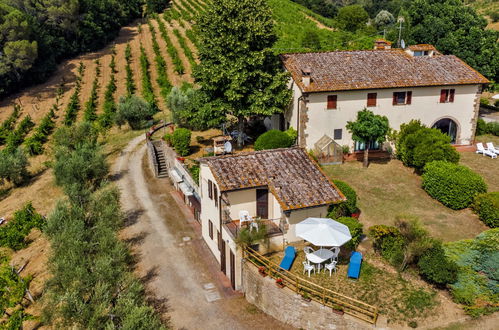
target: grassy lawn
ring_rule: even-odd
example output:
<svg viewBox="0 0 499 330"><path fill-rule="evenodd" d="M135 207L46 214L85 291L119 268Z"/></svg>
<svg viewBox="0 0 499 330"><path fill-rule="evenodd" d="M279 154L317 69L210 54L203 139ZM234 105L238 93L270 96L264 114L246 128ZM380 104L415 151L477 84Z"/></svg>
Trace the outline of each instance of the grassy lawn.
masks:
<svg viewBox="0 0 499 330"><path fill-rule="evenodd" d="M477 154L473 152L461 152L461 158L460 163L469 167L474 171L480 174L484 179L488 186L488 191L499 191L499 159L491 159L490 157ZM492 142L496 148L499 146L499 137L491 135L485 135L476 137L476 142L481 142L483 143Z"/></svg>
<svg viewBox="0 0 499 330"><path fill-rule="evenodd" d="M378 224L392 225L398 215L406 214L416 216L432 235L445 241L452 241L467 238L472 238L488 228L469 209L458 211L451 210L430 197L421 187L421 177L413 172L413 169L405 167L399 160L391 160L387 162L371 162L369 168L363 168L361 162L349 162L339 165L324 166L324 171L334 179L339 179L348 183L356 190L358 197L358 205L361 210L360 220L366 229L370 226ZM477 167L482 166L484 172L486 167L490 174L499 165L472 153L464 156L478 156L471 160L482 163L477 163Z"/></svg>
<svg viewBox="0 0 499 330"><path fill-rule="evenodd" d="M428 315L428 310L434 308L438 303L435 291L423 284L419 286L411 281L405 280L395 272L390 272L374 266L370 261L363 260L361 270L361 274L358 280L350 279L347 278L347 272L348 266L346 258L340 256L336 274L329 276L329 271L312 274L310 278L303 274L303 267L302 262L306 259L302 249L297 247L297 256L290 271L310 281L340 293L378 307L379 312L384 315L392 322L408 321L423 318ZM270 259L278 264L282 257L282 253L271 255ZM369 260L374 260L375 256L369 255Z"/></svg>

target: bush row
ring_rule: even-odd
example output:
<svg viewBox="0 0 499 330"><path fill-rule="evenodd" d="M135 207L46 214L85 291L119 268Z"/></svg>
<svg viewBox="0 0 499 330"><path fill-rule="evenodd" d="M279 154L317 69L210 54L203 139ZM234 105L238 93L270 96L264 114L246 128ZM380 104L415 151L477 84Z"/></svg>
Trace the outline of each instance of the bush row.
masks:
<svg viewBox="0 0 499 330"><path fill-rule="evenodd" d="M178 53L171 40L166 29L165 25L162 20L158 18L157 20L160 32L161 35L167 46L167 51L174 65L175 71L175 72L179 74L183 74L185 71L185 69L180 58Z"/></svg>
<svg viewBox="0 0 499 330"><path fill-rule="evenodd" d="M187 0L187 3L196 10L197 13L200 14L204 12L205 10L203 6L201 5L196 1L191 0Z"/></svg>
<svg viewBox="0 0 499 330"><path fill-rule="evenodd" d="M141 44L140 49L141 53L140 58L140 62L142 77L142 95L145 100L155 109L157 109L157 102L154 95L150 74L149 67L150 69L150 64L146 54L145 50Z"/></svg>
<svg viewBox="0 0 499 330"><path fill-rule="evenodd" d="M187 29L189 30L185 30L186 35L189 40L198 48L199 48L199 44L196 35L192 29Z"/></svg>
<svg viewBox="0 0 499 330"><path fill-rule="evenodd" d="M184 0L180 0L180 3L185 10L190 14L190 19L194 19L197 14L198 14L197 10L192 7L188 2Z"/></svg>
<svg viewBox="0 0 499 330"><path fill-rule="evenodd" d="M58 103L55 103L52 107L50 111L43 117L40 123L37 127L33 135L28 138L24 141L24 147L28 154L33 155L39 155L43 153L44 149L43 145L47 142L49 136L53 131L55 127L55 120L56 114L55 114L58 110Z"/></svg>
<svg viewBox="0 0 499 330"><path fill-rule="evenodd" d="M64 122L65 126L70 126L76 121L78 113L80 109L80 103L79 99L82 81L84 73L85 68L84 64L80 61L78 69L78 76L77 76L75 89L66 108Z"/></svg>
<svg viewBox="0 0 499 330"><path fill-rule="evenodd" d="M422 187L430 196L436 199L449 208L456 210L465 208L471 205L476 195L487 191L487 186L482 177L465 166L451 163L444 161L431 161L424 168L424 172L422 176Z"/></svg>
<svg viewBox="0 0 499 330"><path fill-rule="evenodd" d="M175 29L174 28L173 32L177 38L182 49L183 49L184 53L188 60L193 70L196 65L196 62L193 54L191 50L188 46L185 39L182 35L179 30Z"/></svg>
<svg viewBox="0 0 499 330"><path fill-rule="evenodd" d="M457 163L460 157L458 152L450 145L450 137L439 130L426 127L418 120L413 120L406 124L402 124L396 140L396 153L398 158L407 166L414 167L419 170L423 169L426 163L437 160L444 160L453 163Z"/></svg>
<svg viewBox="0 0 499 330"><path fill-rule="evenodd" d="M125 56L126 64L125 68L126 74L126 84L127 96L130 96L134 94L136 88L134 80L132 68L131 69L132 56L131 47L129 43L128 42L125 51Z"/></svg>
<svg viewBox="0 0 499 330"><path fill-rule="evenodd" d="M19 250L25 247L27 243L25 239L33 228L37 228L41 229L45 222L44 218L36 212L31 202L28 202L24 207L14 213L13 219L5 225L0 227L0 246L10 248L14 250Z"/></svg>
<svg viewBox="0 0 499 330"><path fill-rule="evenodd" d="M96 60L95 76L92 85L91 95L85 104L84 117L84 121L94 121L97 119L98 93L100 87L99 84L99 80L101 68L101 64L99 60Z"/></svg>
<svg viewBox="0 0 499 330"><path fill-rule="evenodd" d="M181 17L187 21L191 21L193 18L188 10L187 10L182 6L177 6L176 8L180 13ZM180 0L182 3L183 5L183 2L184 1Z"/></svg>
<svg viewBox="0 0 499 330"><path fill-rule="evenodd" d="M14 152L19 146L21 146L24 140L27 135L35 125L30 116L28 115L22 119L17 126L16 129L11 132L8 136L6 142L6 146L4 150L5 152L10 153Z"/></svg>
<svg viewBox="0 0 499 330"><path fill-rule="evenodd" d="M377 225L370 227L368 234L373 241L373 246L381 255L385 259L402 272L408 266L416 267L423 278L432 283L439 285L443 285L454 283L457 279L458 268L455 262L446 256L443 246L441 242L430 237L427 231L422 228L417 220L407 217L398 217L395 226Z"/></svg>
<svg viewBox="0 0 499 330"><path fill-rule="evenodd" d="M114 118L116 111L116 106L114 98L114 94L117 88L116 83L115 72L116 74L115 65L115 55L113 49L113 53L109 67L111 68L111 72L110 79L106 87L104 98L103 109L102 113L98 119L100 126L104 128L108 128L112 126Z"/></svg>
<svg viewBox="0 0 499 330"><path fill-rule="evenodd" d="M2 123L0 127L0 145L4 145L6 142L7 138L11 133L14 128L15 124L21 113L21 106L15 103L13 111L9 117L5 120Z"/></svg>
<svg viewBox="0 0 499 330"><path fill-rule="evenodd" d="M479 118L477 122L476 131L476 135L493 134L491 135L499 136L499 123L497 122L490 122L486 123L483 119Z"/></svg>
<svg viewBox="0 0 499 330"><path fill-rule="evenodd" d="M183 27L184 27L182 19L180 13L174 8L172 7L170 8L164 12L163 17L165 21L170 22L174 20L175 20Z"/></svg>
<svg viewBox="0 0 499 330"><path fill-rule="evenodd" d="M160 93L166 103L168 95L171 91L172 85L168 78L167 71L167 65L161 53L159 45L156 40L156 32L154 27L149 20L149 27L151 32L152 40L153 50L155 54L155 59L157 74L157 82L160 87Z"/></svg>

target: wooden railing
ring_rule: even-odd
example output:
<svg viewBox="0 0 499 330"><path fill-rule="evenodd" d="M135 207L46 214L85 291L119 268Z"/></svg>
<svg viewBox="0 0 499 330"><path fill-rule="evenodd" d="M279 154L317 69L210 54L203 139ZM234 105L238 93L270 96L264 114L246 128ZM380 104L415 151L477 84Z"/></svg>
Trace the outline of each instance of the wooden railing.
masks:
<svg viewBox="0 0 499 330"><path fill-rule="evenodd" d="M257 267L265 271L271 277L275 279L281 279L281 283L302 296L307 296L311 299L336 310L343 310L345 313L375 325L378 315L377 308L373 306L333 291L311 282L303 278L288 271L284 270L267 258L261 255L252 249L248 247L245 250L245 259Z"/></svg>

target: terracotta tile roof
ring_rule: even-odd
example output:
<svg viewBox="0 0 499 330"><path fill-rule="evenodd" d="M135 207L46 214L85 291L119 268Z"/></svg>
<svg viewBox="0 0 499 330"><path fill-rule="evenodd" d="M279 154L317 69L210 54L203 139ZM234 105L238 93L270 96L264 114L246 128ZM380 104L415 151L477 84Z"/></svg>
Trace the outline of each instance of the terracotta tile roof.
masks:
<svg viewBox="0 0 499 330"><path fill-rule="evenodd" d="M408 50L409 49L412 51L420 51L431 50L435 50L436 52L436 48L432 45L428 44L418 44L416 45L412 45L408 46Z"/></svg>
<svg viewBox="0 0 499 330"><path fill-rule="evenodd" d="M267 186L276 198L283 210L290 210L336 203L346 200L343 195L316 163L309 156L304 149L296 147L252 152L214 157L201 158L200 162L208 165L212 172L221 191L230 191L242 189Z"/></svg>
<svg viewBox="0 0 499 330"><path fill-rule="evenodd" d="M287 70L291 72L293 79L303 92L315 92L349 90L410 87L423 86L455 85L466 84L484 84L490 81L458 58L452 55L420 56L413 57L401 49L346 51L284 54L280 56ZM304 67L309 67L311 71L311 82L309 86L304 86L301 79Z"/></svg>

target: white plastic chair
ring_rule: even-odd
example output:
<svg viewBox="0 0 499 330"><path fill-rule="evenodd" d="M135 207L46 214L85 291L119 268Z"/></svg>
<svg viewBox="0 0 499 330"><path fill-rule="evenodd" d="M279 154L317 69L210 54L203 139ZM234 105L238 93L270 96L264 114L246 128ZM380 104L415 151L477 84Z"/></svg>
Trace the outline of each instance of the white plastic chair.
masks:
<svg viewBox="0 0 499 330"><path fill-rule="evenodd" d="M486 142L487 148L487 150L496 154L499 154L499 148L495 148L494 144L492 142L488 142L487 144Z"/></svg>
<svg viewBox="0 0 499 330"><path fill-rule="evenodd" d="M242 210L240 212L239 210L240 227L242 227L244 221L245 222L251 222L252 220L252 218L250 216L248 211Z"/></svg>
<svg viewBox="0 0 499 330"><path fill-rule="evenodd" d="M306 254L310 254L315 252L311 247L307 246L305 247L304 248L304 253Z"/></svg>
<svg viewBox="0 0 499 330"><path fill-rule="evenodd" d="M332 262L333 260L337 262L338 260L338 256L340 251L339 247L333 247L329 249L332 253L333 251L333 257L331 258Z"/></svg>
<svg viewBox="0 0 499 330"><path fill-rule="evenodd" d="M332 275L332 271L334 270L335 274L337 270L336 267L337 262L336 261L332 261L331 263L325 265L324 272L327 270L329 270L330 274L330 276Z"/></svg>
<svg viewBox="0 0 499 330"><path fill-rule="evenodd" d="M477 143L477 149L476 153L480 154L480 153L484 155L490 156L492 158L497 158L497 156L494 152L490 151L487 149L485 149L482 143Z"/></svg>
<svg viewBox="0 0 499 330"><path fill-rule="evenodd" d="M308 277L310 277L311 271L313 271L315 275L315 267L307 262L305 261L303 261L303 264L304 268L303 273L308 272Z"/></svg>

